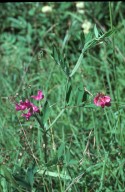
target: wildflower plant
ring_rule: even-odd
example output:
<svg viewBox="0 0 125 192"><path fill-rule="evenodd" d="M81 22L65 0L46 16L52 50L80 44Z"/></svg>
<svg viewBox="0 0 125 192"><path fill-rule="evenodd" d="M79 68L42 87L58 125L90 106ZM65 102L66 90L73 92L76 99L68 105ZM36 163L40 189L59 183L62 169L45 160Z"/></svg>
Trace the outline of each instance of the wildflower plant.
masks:
<svg viewBox="0 0 125 192"><path fill-rule="evenodd" d="M65 111L71 108L76 108L83 107L83 109L87 107L94 108L100 105L103 109L106 106L110 107L111 103L110 104L111 100L110 96L105 95L101 93L97 94L98 95L93 98L93 97L93 95L86 87L82 87L82 89L78 91L78 95L74 96L75 95L74 90L75 90L74 86L72 82L73 77L79 68L85 53L89 49L94 47L99 43L103 41L109 36L116 31L113 29L105 33L106 34L99 35L96 25L94 31L95 33L95 38L92 39L87 41L84 45L81 51L81 53L76 64L73 69L70 69L67 58L64 58L63 54L64 53L55 46L53 46L53 51L51 55L56 64L59 66L65 75L66 83L65 90L65 94L63 94L63 99L64 101L63 106L60 112L55 120L48 126L48 122L51 117L46 112L46 109L50 111L50 106L48 106L48 101L47 99L44 103L44 107L38 107L38 104L33 103L35 102L40 102L40 106L46 95L43 94L42 90L38 90L36 95L31 95L15 103L15 110L18 112L22 112L21 117L25 119L29 122L30 120L31 122L31 117L35 119L39 126L41 131L42 131L42 147L44 155L44 159L43 162L45 171L50 165L52 166L56 165L57 167L58 172L60 172L60 168L58 164L60 161L62 146L60 146L58 150L54 152L54 157L51 159L49 156L49 152L48 148L50 140L49 135L52 134L52 126ZM38 167L38 161L35 156L34 161L35 159L35 163ZM67 173L66 176L67 180L72 178L68 175ZM89 98L92 98L94 99L92 103ZM61 174L61 178L65 177L64 174ZM78 96L77 103L75 102L76 98ZM62 185L60 182L60 186L62 189ZM66 162L62 160L62 163ZM52 135L52 139L53 141L53 137ZM38 172L41 173L41 171Z"/></svg>

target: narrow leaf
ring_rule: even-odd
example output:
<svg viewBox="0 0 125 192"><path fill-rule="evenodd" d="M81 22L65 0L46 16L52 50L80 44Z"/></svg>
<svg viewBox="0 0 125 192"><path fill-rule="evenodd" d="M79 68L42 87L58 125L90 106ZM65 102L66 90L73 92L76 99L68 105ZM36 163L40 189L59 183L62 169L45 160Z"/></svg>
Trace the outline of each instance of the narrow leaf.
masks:
<svg viewBox="0 0 125 192"><path fill-rule="evenodd" d="M56 172L47 171L43 170L39 170L38 173L39 175L43 175L44 174L48 176L55 177L60 177L62 179L70 180L71 178L69 175L65 174L60 174Z"/></svg>
<svg viewBox="0 0 125 192"><path fill-rule="evenodd" d="M72 69L72 74L71 72L70 77L72 77L75 73L79 67L82 61L83 57L83 51L80 55L80 56L73 70Z"/></svg>
<svg viewBox="0 0 125 192"><path fill-rule="evenodd" d="M58 151L58 158L60 158L63 154L63 152L65 148L65 144L63 143L62 143L59 148Z"/></svg>
<svg viewBox="0 0 125 192"><path fill-rule="evenodd" d="M48 119L51 112L51 109L49 105L47 99L46 101L43 108L43 118L42 116L43 120L43 124L44 122L45 124Z"/></svg>
<svg viewBox="0 0 125 192"><path fill-rule="evenodd" d="M88 93L85 91L84 91L82 99L82 102L86 102Z"/></svg>
<svg viewBox="0 0 125 192"><path fill-rule="evenodd" d="M94 33L97 39L99 36L98 30L95 23L94 29Z"/></svg>
<svg viewBox="0 0 125 192"><path fill-rule="evenodd" d="M27 173L26 177L27 175L27 180L31 187L32 189L34 181L34 176L33 169L32 168L28 168Z"/></svg>
<svg viewBox="0 0 125 192"><path fill-rule="evenodd" d="M22 192L21 188L20 190L16 181L12 175L8 170L5 165L1 165L1 167L0 167L2 170L4 174L4 176L13 186L14 187L20 192Z"/></svg>
<svg viewBox="0 0 125 192"><path fill-rule="evenodd" d="M66 94L66 101L68 104L69 101L72 89L72 86L70 85L68 90Z"/></svg>
<svg viewBox="0 0 125 192"><path fill-rule="evenodd" d="M81 38L82 49L84 47L85 41L85 36L83 32L81 32L81 36L80 34Z"/></svg>

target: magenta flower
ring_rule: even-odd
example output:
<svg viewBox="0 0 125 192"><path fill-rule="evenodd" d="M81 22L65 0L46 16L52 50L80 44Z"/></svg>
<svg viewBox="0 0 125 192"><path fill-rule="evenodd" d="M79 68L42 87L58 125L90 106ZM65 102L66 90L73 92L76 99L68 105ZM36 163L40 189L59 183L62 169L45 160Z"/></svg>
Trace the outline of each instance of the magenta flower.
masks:
<svg viewBox="0 0 125 192"><path fill-rule="evenodd" d="M28 109L28 108L32 107L33 104L32 104L27 98L25 102L24 102L21 100L19 104L16 104L15 108L17 111L22 110Z"/></svg>
<svg viewBox="0 0 125 192"><path fill-rule="evenodd" d="M32 103L30 101L30 106L27 108L29 109L27 113L23 113L22 116L26 118L28 121L29 119L33 114L38 113L40 112L39 108Z"/></svg>
<svg viewBox="0 0 125 192"><path fill-rule="evenodd" d="M29 109L28 113L24 113L21 115L27 119L25 120L29 120L29 118L34 114L30 112L30 111Z"/></svg>
<svg viewBox="0 0 125 192"><path fill-rule="evenodd" d="M15 104L15 107L16 111L23 110L27 109L19 104Z"/></svg>
<svg viewBox="0 0 125 192"><path fill-rule="evenodd" d="M19 104L16 104L15 108L17 111L22 110L24 110L30 107L30 102L27 100L24 102L21 100Z"/></svg>
<svg viewBox="0 0 125 192"><path fill-rule="evenodd" d="M41 110L27 99L23 102L22 100L18 103L15 104L15 107L16 111L21 111L19 110L24 111L26 110L26 113L23 113L22 116L26 118L28 121L30 117L36 113L39 113L40 111ZM40 100L44 98L44 96L41 90L38 90L37 96L30 96L36 100Z"/></svg>
<svg viewBox="0 0 125 192"><path fill-rule="evenodd" d="M29 104L31 104L30 111L33 113L37 112L38 114L40 112L39 108L32 103Z"/></svg>
<svg viewBox="0 0 125 192"><path fill-rule="evenodd" d="M98 93L96 97L94 99L94 104L97 106L101 106L103 108L106 106L110 106L111 105L110 101L111 103L111 99L110 96L107 96L102 93Z"/></svg>
<svg viewBox="0 0 125 192"><path fill-rule="evenodd" d="M25 102L22 102L22 99L19 104L15 104L15 108L17 111L22 110L23 111L27 109L28 109L28 112L27 113L23 113L22 115L24 118L25 116L28 121L30 117L31 116L35 113L39 113L40 112L39 108L32 103L28 100L27 101L27 98Z"/></svg>
<svg viewBox="0 0 125 192"><path fill-rule="evenodd" d="M38 92L36 96L33 95L33 96L30 97L33 98L36 100L40 100L44 98L44 96L41 90L38 90Z"/></svg>

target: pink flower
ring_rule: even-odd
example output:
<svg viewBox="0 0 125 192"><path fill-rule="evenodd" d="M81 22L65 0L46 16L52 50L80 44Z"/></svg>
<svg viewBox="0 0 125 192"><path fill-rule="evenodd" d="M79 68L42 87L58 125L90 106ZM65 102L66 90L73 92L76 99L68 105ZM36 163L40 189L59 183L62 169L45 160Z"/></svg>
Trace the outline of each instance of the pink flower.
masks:
<svg viewBox="0 0 125 192"><path fill-rule="evenodd" d="M36 100L40 100L44 98L44 96L41 90L38 90L38 92L36 96L33 95L33 96L30 97L33 98Z"/></svg>
<svg viewBox="0 0 125 192"><path fill-rule="evenodd" d="M30 101L27 100L24 102L21 100L19 104L16 104L15 108L17 111L22 110L24 110L30 107L31 103L30 105Z"/></svg>
<svg viewBox="0 0 125 192"><path fill-rule="evenodd" d="M110 96L107 96L102 93L98 93L96 97L94 99L94 104L97 106L101 106L103 108L106 106L110 106L111 105L110 101L111 103L111 99Z"/></svg>
<svg viewBox="0 0 125 192"><path fill-rule="evenodd" d="M40 112L39 108L32 103L31 102L31 106L30 110L34 113L35 112L39 113Z"/></svg>
<svg viewBox="0 0 125 192"><path fill-rule="evenodd" d="M25 110L29 112L27 112L22 114L22 116L26 118L28 121L30 117L36 113L39 113L40 112L39 108L32 103L27 99L23 102L22 100L18 103L15 104L15 107L16 111L21 111L19 110L24 111ZM35 97L34 95L30 97L33 98L36 100L40 100L44 98L44 96L41 90L38 90L37 94Z"/></svg>
<svg viewBox="0 0 125 192"><path fill-rule="evenodd" d="M20 110L24 111L24 110L28 109L28 112L27 113L23 113L22 115L24 118L25 116L28 121L30 117L31 116L35 113L39 113L40 112L39 108L32 103L27 99L26 100L24 103L21 99L20 103L15 105L15 108L18 112Z"/></svg>
<svg viewBox="0 0 125 192"><path fill-rule="evenodd" d="M23 113L22 115L24 118L25 116L28 121L30 117L35 113L39 113L40 112L39 108L32 103L29 103L32 105L27 109L29 109L27 113Z"/></svg>
<svg viewBox="0 0 125 192"><path fill-rule="evenodd" d="M32 115L32 114L29 109L28 113L24 113L21 115L27 119L25 120L29 120L29 119Z"/></svg>
<svg viewBox="0 0 125 192"><path fill-rule="evenodd" d="M16 111L23 110L26 108L24 106L24 108L19 104L15 104L15 107Z"/></svg>

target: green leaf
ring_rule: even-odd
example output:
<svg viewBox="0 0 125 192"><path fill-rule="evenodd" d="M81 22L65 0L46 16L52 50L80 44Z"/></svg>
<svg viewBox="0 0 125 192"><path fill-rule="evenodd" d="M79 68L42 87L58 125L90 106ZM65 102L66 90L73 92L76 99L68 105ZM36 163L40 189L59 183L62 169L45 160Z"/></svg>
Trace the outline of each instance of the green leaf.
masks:
<svg viewBox="0 0 125 192"><path fill-rule="evenodd" d="M56 64L60 66L66 75L67 76L69 76L69 69L68 65L66 61L64 61L64 57L62 52L61 54L60 52L55 45L54 47L53 45L53 51L51 55L54 59Z"/></svg>
<svg viewBox="0 0 125 192"><path fill-rule="evenodd" d="M99 36L98 30L95 23L94 29L94 33L97 39Z"/></svg>
<svg viewBox="0 0 125 192"><path fill-rule="evenodd" d="M47 130L49 130L56 122L63 113L65 110L66 109L62 109L60 112L51 124Z"/></svg>
<svg viewBox="0 0 125 192"><path fill-rule="evenodd" d="M85 91L84 91L82 99L82 102L86 102L87 101L87 97L88 93Z"/></svg>
<svg viewBox="0 0 125 192"><path fill-rule="evenodd" d="M57 46L53 46L53 51L52 56L54 59L56 63L56 64L61 65L60 61L60 57L59 52L56 47Z"/></svg>
<svg viewBox="0 0 125 192"><path fill-rule="evenodd" d="M89 49L95 46L100 42L105 40L105 38L110 36L112 34L118 30L115 28L111 30L110 30L101 36L96 39L97 38L92 39L89 41L88 41L91 37L91 32L89 36L89 33L86 39L86 42L83 49L82 48L82 53L81 53L77 62L74 68L69 76L70 77L72 77L78 69L81 63L83 58L83 54Z"/></svg>
<svg viewBox="0 0 125 192"><path fill-rule="evenodd" d="M85 37L85 44L88 42L92 40L92 32L89 32Z"/></svg>
<svg viewBox="0 0 125 192"><path fill-rule="evenodd" d="M26 188L27 190L31 190L31 185L26 181L25 180L25 179L21 177L23 176L15 175L14 175L14 177L16 181L22 188ZM21 190L21 192L22 192L22 191Z"/></svg>
<svg viewBox="0 0 125 192"><path fill-rule="evenodd" d="M98 107L93 104L88 104L84 107L87 108L91 108L96 109Z"/></svg>
<svg viewBox="0 0 125 192"><path fill-rule="evenodd" d="M65 160L67 164L70 160L70 155L71 157L70 153L70 150L67 150L66 154L65 152Z"/></svg>
<svg viewBox="0 0 125 192"><path fill-rule="evenodd" d="M51 109L49 105L47 99L42 110L43 114L43 118L42 116L43 120L43 124L45 124L49 117L51 112Z"/></svg>
<svg viewBox="0 0 125 192"><path fill-rule="evenodd" d="M79 161L77 160L71 159L68 163L68 165L78 165Z"/></svg>
<svg viewBox="0 0 125 192"><path fill-rule="evenodd" d="M81 32L80 37L81 35L81 39L82 49L84 47L85 41L85 37L84 32Z"/></svg>
<svg viewBox="0 0 125 192"><path fill-rule="evenodd" d="M75 66L70 75L71 78L75 73L79 67L82 61L83 57L83 51L80 55L80 56Z"/></svg>
<svg viewBox="0 0 125 192"><path fill-rule="evenodd" d="M0 192L4 191L3 190L3 188L0 182Z"/></svg>
<svg viewBox="0 0 125 192"><path fill-rule="evenodd" d="M71 180L71 177L70 176L66 174L62 174L55 172L42 170L38 170L40 171L36 172L40 175L44 175L42 174L52 177L60 177L62 179Z"/></svg>
<svg viewBox="0 0 125 192"><path fill-rule="evenodd" d="M46 162L46 167L53 166L53 165L57 165L58 161L58 157L57 154L52 158L54 159L51 159L47 164Z"/></svg>
<svg viewBox="0 0 125 192"><path fill-rule="evenodd" d="M26 176L27 180L31 187L32 188L33 187L34 179L34 172L35 166L30 166L27 170Z"/></svg>
<svg viewBox="0 0 125 192"><path fill-rule="evenodd" d="M82 90L78 90L77 95L77 105L81 104L83 95L83 91Z"/></svg>
<svg viewBox="0 0 125 192"><path fill-rule="evenodd" d="M13 185L14 188L15 186L16 190L17 188L19 192L23 192L22 191L18 186L17 182L16 181L12 175L8 170L5 165L1 165L1 167L0 167L2 170L4 174L4 176L7 180L8 181Z"/></svg>
<svg viewBox="0 0 125 192"><path fill-rule="evenodd" d="M69 101L72 89L72 86L70 85L66 94L66 101L68 104Z"/></svg>
<svg viewBox="0 0 125 192"><path fill-rule="evenodd" d="M108 37L110 36L118 30L117 28L114 28L110 30L101 36L103 36L103 38Z"/></svg>
<svg viewBox="0 0 125 192"><path fill-rule="evenodd" d="M63 142L58 149L58 153L57 151L58 155L58 158L60 158L63 154L65 148L65 144Z"/></svg>

